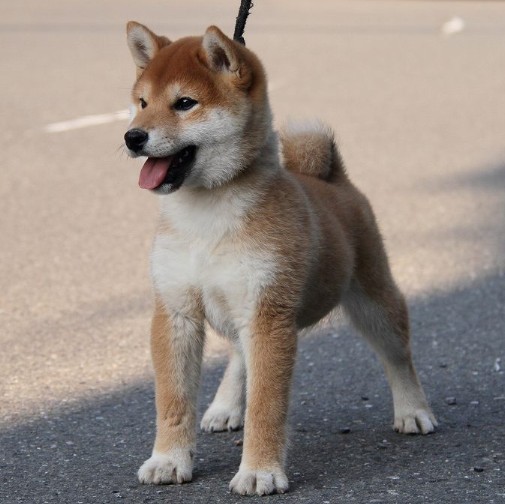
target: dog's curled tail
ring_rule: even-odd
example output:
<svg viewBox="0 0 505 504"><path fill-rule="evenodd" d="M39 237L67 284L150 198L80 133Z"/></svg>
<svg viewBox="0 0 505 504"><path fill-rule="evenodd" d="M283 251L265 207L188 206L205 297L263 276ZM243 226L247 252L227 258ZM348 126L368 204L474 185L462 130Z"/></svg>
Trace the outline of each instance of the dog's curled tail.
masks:
<svg viewBox="0 0 505 504"><path fill-rule="evenodd" d="M336 144L332 130L321 122L316 121L308 123L292 123L288 125L281 131L280 136L285 168L289 171L315 177L330 182L336 182L346 177L344 165Z"/></svg>

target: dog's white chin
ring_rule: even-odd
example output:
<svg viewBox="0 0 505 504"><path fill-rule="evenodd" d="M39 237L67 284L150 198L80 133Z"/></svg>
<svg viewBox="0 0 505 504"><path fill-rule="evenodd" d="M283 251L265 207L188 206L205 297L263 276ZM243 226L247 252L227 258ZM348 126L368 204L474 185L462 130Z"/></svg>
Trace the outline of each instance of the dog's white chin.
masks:
<svg viewBox="0 0 505 504"><path fill-rule="evenodd" d="M190 172L184 184L186 187L212 189L224 185L232 180L244 169L243 158L239 146L232 143L227 144L223 143L199 147L197 156Z"/></svg>

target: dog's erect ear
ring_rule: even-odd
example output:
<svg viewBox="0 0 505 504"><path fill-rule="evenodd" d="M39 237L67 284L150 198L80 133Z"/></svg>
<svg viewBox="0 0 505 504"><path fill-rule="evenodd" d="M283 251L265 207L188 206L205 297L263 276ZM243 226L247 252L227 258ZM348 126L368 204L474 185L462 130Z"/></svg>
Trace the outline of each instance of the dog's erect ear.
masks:
<svg viewBox="0 0 505 504"><path fill-rule="evenodd" d="M161 48L171 43L169 39L155 34L145 26L133 21L127 22L127 42L134 61L137 67L137 74L141 73L156 54Z"/></svg>
<svg viewBox="0 0 505 504"><path fill-rule="evenodd" d="M228 38L220 29L215 26L210 26L206 31L202 43L207 59L208 64L211 69L217 72L227 73L238 87L248 88L251 80L251 72L244 60L241 57L240 50L237 43Z"/></svg>

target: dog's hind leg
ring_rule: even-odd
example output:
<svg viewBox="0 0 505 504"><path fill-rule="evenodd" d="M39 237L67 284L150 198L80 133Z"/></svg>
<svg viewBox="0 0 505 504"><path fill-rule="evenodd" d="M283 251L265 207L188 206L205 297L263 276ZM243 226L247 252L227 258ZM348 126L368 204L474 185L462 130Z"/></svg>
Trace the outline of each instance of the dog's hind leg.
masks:
<svg viewBox="0 0 505 504"><path fill-rule="evenodd" d="M427 434L434 431L437 422L429 407L423 390L416 373L412 359L409 340L409 325L407 308L403 297L390 277L389 268L385 265L385 271L380 272L373 280L369 277L360 283L357 279L354 279L348 292L341 303L354 325L374 348L383 364L392 391L394 407L394 429L399 432L409 434Z"/></svg>
<svg viewBox="0 0 505 504"><path fill-rule="evenodd" d="M245 403L245 388L246 372L244 358L239 346L236 342L230 351L230 359L222 380L220 385L214 398L204 415L201 422L201 429L205 431L210 432L238 430L243 424L243 415Z"/></svg>

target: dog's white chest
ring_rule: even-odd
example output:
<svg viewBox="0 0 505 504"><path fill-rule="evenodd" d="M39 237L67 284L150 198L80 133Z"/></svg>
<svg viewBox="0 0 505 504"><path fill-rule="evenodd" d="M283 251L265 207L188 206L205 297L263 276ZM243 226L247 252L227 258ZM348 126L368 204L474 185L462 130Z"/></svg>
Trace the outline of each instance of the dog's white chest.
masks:
<svg viewBox="0 0 505 504"><path fill-rule="evenodd" d="M151 259L151 264L154 287L169 310L184 311L189 291L201 295L207 320L214 329L224 335L233 338L242 327L249 325L254 315L261 292L273 279L275 271L275 264L271 253L252 249L233 240L222 240L218 243L195 239L191 240L177 239L170 235L158 235L154 244Z"/></svg>

